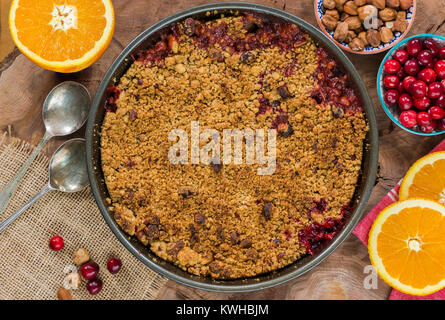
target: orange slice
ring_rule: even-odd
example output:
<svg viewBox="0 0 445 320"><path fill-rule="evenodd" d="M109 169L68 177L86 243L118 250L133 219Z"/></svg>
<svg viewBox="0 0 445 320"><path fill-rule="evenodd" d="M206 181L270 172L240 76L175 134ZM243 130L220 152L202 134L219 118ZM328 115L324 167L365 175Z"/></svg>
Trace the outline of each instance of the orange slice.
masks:
<svg viewBox="0 0 445 320"><path fill-rule="evenodd" d="M74 72L84 69L99 59L110 43L114 32L114 12L111 0L13 0L11 6L9 17L9 25L12 38L19 50L32 61L43 68L59 72Z"/></svg>
<svg viewBox="0 0 445 320"><path fill-rule="evenodd" d="M441 204L427 199L413 198L390 205L381 212L375 221L369 235L368 248L371 261L378 274L391 286L404 293L423 296L433 293L445 287L445 207Z"/></svg>
<svg viewBox="0 0 445 320"><path fill-rule="evenodd" d="M399 197L401 201L413 197L417 197L429 199L445 204L445 151L442 151L429 154L415 162L408 171L403 180L399 192Z"/></svg>

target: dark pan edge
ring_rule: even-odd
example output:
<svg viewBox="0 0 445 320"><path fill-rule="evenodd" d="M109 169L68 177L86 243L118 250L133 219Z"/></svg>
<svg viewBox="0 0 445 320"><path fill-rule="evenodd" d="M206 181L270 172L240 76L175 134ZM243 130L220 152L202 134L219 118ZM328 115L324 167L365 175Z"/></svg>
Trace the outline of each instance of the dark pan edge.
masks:
<svg viewBox="0 0 445 320"><path fill-rule="evenodd" d="M345 54L319 30L303 20L287 12L267 6L242 2L228 2L200 6L184 10L170 16L151 26L131 41L110 66L98 88L91 108L86 130L87 152L87 167L92 191L98 206L105 220L114 234L125 247L138 259L153 270L169 279L188 286L209 291L226 292L245 292L268 288L291 280L307 272L316 266L329 256L350 234L362 216L374 184L377 172L378 150L378 136L376 119L372 103L365 86L357 71ZM93 148L97 141L95 129L97 125L96 117L99 109L103 107L101 102L106 89L116 71L125 61L128 55L153 33L167 26L173 22L182 20L189 16L204 13L208 11L229 9L257 11L261 13L273 15L300 25L316 40L330 51L342 64L352 79L360 93L362 99L370 129L367 138L369 146L367 161L363 174L365 181L362 185L359 202L344 228L336 237L321 253L302 265L295 268L296 262L282 270L292 270L282 275L272 274L266 277L257 277L244 280L226 281L210 281L201 277L191 276L176 267L168 269L160 265L162 261L154 261L146 255L139 249L119 227L109 213L101 195L100 188L92 159L97 159L99 151Z"/></svg>

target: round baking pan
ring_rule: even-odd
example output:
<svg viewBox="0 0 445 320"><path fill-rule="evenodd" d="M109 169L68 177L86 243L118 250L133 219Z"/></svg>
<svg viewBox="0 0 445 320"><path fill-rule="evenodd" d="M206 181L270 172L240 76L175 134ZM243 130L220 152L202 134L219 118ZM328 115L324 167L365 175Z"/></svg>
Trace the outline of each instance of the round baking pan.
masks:
<svg viewBox="0 0 445 320"><path fill-rule="evenodd" d="M248 3L228 2L200 6L185 10L172 15L153 25L136 37L121 53L112 64L105 75L97 91L91 108L86 132L87 152L87 165L92 191L101 213L114 234L126 248L148 267L171 280L193 287L206 290L224 292L240 292L258 290L274 286L295 278L309 271L329 256L350 234L363 213L368 199L375 181L378 156L378 142L377 125L372 103L366 89L365 85L351 62L339 48L320 31L303 20L287 12L271 7ZM370 130L367 135L364 149L361 173L352 205L352 213L348 218L343 228L331 242L326 244L320 252L313 256L307 256L279 270L250 278L234 280L215 280L208 277L202 277L191 275L172 264L159 258L143 245L134 237L129 236L117 225L107 207L105 199L109 196L101 167L100 148L100 134L105 112L104 106L107 97L106 88L112 85L116 85L132 63L131 54L153 45L172 24L190 17L201 19L210 19L222 13L226 15L236 14L236 12L252 12L275 19L288 21L297 25L307 31L319 45L325 47L337 60L349 76L352 84L361 97Z"/></svg>

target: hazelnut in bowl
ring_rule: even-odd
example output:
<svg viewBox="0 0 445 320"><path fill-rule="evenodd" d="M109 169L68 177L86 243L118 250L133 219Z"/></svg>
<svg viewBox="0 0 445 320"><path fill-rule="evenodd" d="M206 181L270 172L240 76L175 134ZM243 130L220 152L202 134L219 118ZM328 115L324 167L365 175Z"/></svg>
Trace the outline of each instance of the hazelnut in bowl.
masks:
<svg viewBox="0 0 445 320"><path fill-rule="evenodd" d="M380 101L385 112L392 121L404 130L418 135L429 136L445 133L445 37L431 34L420 34L408 38L402 41L388 52L380 65L377 77L377 88Z"/></svg>
<svg viewBox="0 0 445 320"><path fill-rule="evenodd" d="M315 0L314 5L315 13L317 21L322 31L336 43L340 47L349 52L360 54L373 54L385 51L394 46L404 38L409 31L413 23L416 10L416 0Z"/></svg>

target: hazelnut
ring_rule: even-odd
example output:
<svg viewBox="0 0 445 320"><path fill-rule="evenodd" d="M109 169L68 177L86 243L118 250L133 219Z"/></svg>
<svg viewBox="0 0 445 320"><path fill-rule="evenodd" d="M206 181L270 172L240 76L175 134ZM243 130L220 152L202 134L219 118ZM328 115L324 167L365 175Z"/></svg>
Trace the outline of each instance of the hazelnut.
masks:
<svg viewBox="0 0 445 320"><path fill-rule="evenodd" d="M391 8L395 8L399 7L400 3L400 0L386 0L386 6Z"/></svg>
<svg viewBox="0 0 445 320"><path fill-rule="evenodd" d="M377 8L380 9L384 9L386 5L386 1L384 0L372 0L368 1L368 2L373 5Z"/></svg>
<svg viewBox="0 0 445 320"><path fill-rule="evenodd" d="M347 23L350 30L356 30L360 29L362 25L360 19L356 16L352 16L354 17L349 17L343 22L346 22Z"/></svg>
<svg viewBox="0 0 445 320"><path fill-rule="evenodd" d="M68 290L64 288L59 288L57 292L57 296L59 300L72 300L72 297Z"/></svg>
<svg viewBox="0 0 445 320"><path fill-rule="evenodd" d="M323 15L322 19L321 19L324 26L329 30L334 30L336 27L338 23L338 20L333 17L334 16L324 14L326 15Z"/></svg>
<svg viewBox="0 0 445 320"><path fill-rule="evenodd" d="M366 33L364 30L362 33L361 31L358 35L358 38L363 42L365 47L369 45L369 44L367 40Z"/></svg>
<svg viewBox="0 0 445 320"><path fill-rule="evenodd" d="M355 5L354 1L349 1L345 3L343 8L344 12L345 12L351 15L358 15L357 9L359 8Z"/></svg>
<svg viewBox="0 0 445 320"><path fill-rule="evenodd" d="M386 22L387 21L391 21L395 19L397 15L397 11L391 8L386 8L380 11L379 12L379 16L382 20Z"/></svg>
<svg viewBox="0 0 445 320"><path fill-rule="evenodd" d="M345 42L349 44L356 36L356 33L354 31L350 30L349 30L345 39Z"/></svg>
<svg viewBox="0 0 445 320"><path fill-rule="evenodd" d="M336 9L340 11L343 11L343 8L344 4L348 1L346 0L335 0L336 4Z"/></svg>
<svg viewBox="0 0 445 320"><path fill-rule="evenodd" d="M369 16L377 16L378 12L377 8L375 6L371 5L366 5L362 7L359 7L358 10L358 14L361 21L363 21Z"/></svg>
<svg viewBox="0 0 445 320"><path fill-rule="evenodd" d="M358 7L366 5L367 1L368 0L354 0L355 5Z"/></svg>
<svg viewBox="0 0 445 320"><path fill-rule="evenodd" d="M393 31L398 31L403 33L404 32L407 30L409 24L407 20L396 20L394 21L393 22Z"/></svg>
<svg viewBox="0 0 445 320"><path fill-rule="evenodd" d="M326 10L325 15L329 15L331 16L338 21L340 19L340 15L338 11L336 10Z"/></svg>
<svg viewBox="0 0 445 320"><path fill-rule="evenodd" d="M342 21L346 21L345 20L350 17L350 15L344 12L343 12L340 17L341 22Z"/></svg>
<svg viewBox="0 0 445 320"><path fill-rule="evenodd" d="M73 257L73 262L77 265L81 265L89 261L90 260L90 256L87 250L83 248L81 248L74 252Z"/></svg>
<svg viewBox="0 0 445 320"><path fill-rule="evenodd" d="M413 0L400 0L400 8L403 10L408 10L413 4Z"/></svg>
<svg viewBox="0 0 445 320"><path fill-rule="evenodd" d="M334 33L334 39L335 39L340 42L344 42L347 36L348 32L348 24L345 22L339 22L337 26Z"/></svg>
<svg viewBox="0 0 445 320"><path fill-rule="evenodd" d="M359 38L357 37L353 39L349 44L350 49L352 49L354 51L360 51L364 50L365 46L364 42Z"/></svg>
<svg viewBox="0 0 445 320"><path fill-rule="evenodd" d="M65 277L64 284L66 284L71 289L78 289L81 283L81 278L79 273L70 273Z"/></svg>
<svg viewBox="0 0 445 320"><path fill-rule="evenodd" d="M381 43L380 32L376 30L372 29L368 30L366 35L367 41L370 45L374 47L378 47L380 44Z"/></svg>
<svg viewBox="0 0 445 320"><path fill-rule="evenodd" d="M380 29L380 33L381 41L385 43L389 43L394 37L394 36L391 30L387 27L383 27Z"/></svg>
<svg viewBox="0 0 445 320"><path fill-rule="evenodd" d="M406 12L404 11L398 11L397 14L396 20L406 20Z"/></svg>
<svg viewBox="0 0 445 320"><path fill-rule="evenodd" d="M336 3L335 0L323 0L323 7L325 7L327 9L334 9L336 7Z"/></svg>

